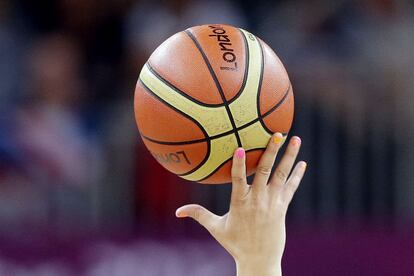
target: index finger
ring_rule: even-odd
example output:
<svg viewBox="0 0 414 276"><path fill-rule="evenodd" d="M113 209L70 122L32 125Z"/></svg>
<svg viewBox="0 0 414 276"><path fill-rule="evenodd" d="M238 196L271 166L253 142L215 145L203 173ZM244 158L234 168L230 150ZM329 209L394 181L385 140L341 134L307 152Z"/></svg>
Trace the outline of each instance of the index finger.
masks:
<svg viewBox="0 0 414 276"><path fill-rule="evenodd" d="M245 197L249 189L247 182L246 175L246 164L245 166L246 156L244 148L238 148L234 153L232 166L231 170L232 182L232 187L231 200L233 201L237 199L240 199Z"/></svg>

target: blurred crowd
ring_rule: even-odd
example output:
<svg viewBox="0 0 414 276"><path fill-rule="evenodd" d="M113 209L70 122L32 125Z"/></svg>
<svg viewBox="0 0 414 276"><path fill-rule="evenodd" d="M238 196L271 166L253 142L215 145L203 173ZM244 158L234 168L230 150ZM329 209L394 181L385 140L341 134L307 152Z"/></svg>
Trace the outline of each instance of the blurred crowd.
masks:
<svg viewBox="0 0 414 276"><path fill-rule="evenodd" d="M107 1L77 1L44 1L40 4L29 1L2 1L0 33L1 57L1 90L0 153L1 201L0 221L5 225L0 231L20 229L22 225L41 225L71 232L75 228L95 230L108 230L120 228L130 231L137 227L168 226L176 207L194 198L193 184L186 184L162 169L147 152L141 142L134 122L133 101L134 86L141 68L151 53L160 43L171 35L190 26L210 22L231 22L236 25L246 25L240 8L235 3L223 1ZM198 194L207 200L216 200L214 195Z"/></svg>
<svg viewBox="0 0 414 276"><path fill-rule="evenodd" d="M225 23L248 29L268 43L284 62L293 84L296 101L295 122L291 132L301 136L304 142L301 158L309 161L309 171L293 204L289 220L300 225L339 222L342 227L353 227L368 223L387 225L399 230L414 221L414 170L414 147L411 143L414 139L413 77L414 53L414 4L407 0L340 0L336 1L196 0L101 0L48 0L42 1L0 0L0 239L12 239L25 245L29 244L34 233L50 232L64 238L101 233L167 233L171 235L188 235L198 227L190 223L178 222L174 216L175 209L184 203L198 202L221 214L227 211L230 186L205 186L186 182L162 169L148 153L140 140L133 113L133 92L140 69L156 46L173 34L194 25L210 23Z"/></svg>

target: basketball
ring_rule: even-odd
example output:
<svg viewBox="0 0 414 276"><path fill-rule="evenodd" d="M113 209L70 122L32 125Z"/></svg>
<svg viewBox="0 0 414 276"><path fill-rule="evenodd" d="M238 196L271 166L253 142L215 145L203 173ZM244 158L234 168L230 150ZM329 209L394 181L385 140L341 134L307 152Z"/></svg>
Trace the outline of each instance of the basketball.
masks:
<svg viewBox="0 0 414 276"><path fill-rule="evenodd" d="M227 25L214 24L193 27L171 36L154 51L142 69L136 86L134 102L135 118L143 141L154 158L169 171L187 180L209 184L231 183L231 169L233 152L240 146L246 150L246 164L247 176L254 173L259 159L273 133L280 132L286 137L292 124L294 109L294 98L291 84L287 73L281 61L268 45L252 34L242 29Z"/></svg>

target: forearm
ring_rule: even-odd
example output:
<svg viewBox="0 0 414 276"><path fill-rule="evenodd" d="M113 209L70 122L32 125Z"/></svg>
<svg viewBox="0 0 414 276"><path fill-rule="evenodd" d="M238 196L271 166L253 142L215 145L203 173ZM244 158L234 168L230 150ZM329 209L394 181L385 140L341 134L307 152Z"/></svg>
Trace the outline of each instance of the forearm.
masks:
<svg viewBox="0 0 414 276"><path fill-rule="evenodd" d="M260 276L280 276L282 275L281 266L280 262L276 262L273 264L269 265L265 265L257 263L253 261L246 261L242 262L240 261L236 261L237 276L253 276L251 275Z"/></svg>

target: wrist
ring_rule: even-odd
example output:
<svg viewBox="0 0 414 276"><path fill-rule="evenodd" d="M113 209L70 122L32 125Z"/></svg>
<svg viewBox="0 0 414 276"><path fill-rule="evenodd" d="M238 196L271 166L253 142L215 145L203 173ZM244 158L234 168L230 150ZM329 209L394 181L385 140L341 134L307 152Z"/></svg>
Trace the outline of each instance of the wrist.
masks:
<svg viewBox="0 0 414 276"><path fill-rule="evenodd" d="M281 261L279 260L270 261L256 260L253 258L250 259L235 260L237 273L237 276L249 276L253 275L258 276L282 276L281 265Z"/></svg>

